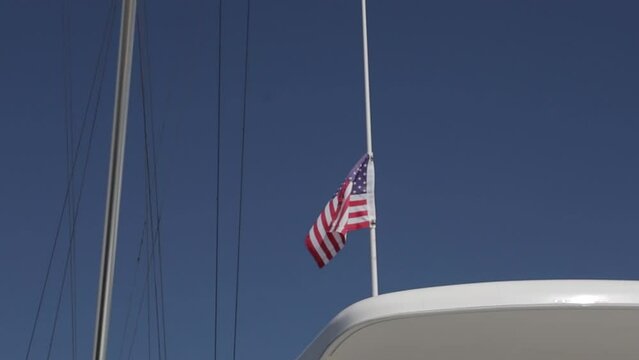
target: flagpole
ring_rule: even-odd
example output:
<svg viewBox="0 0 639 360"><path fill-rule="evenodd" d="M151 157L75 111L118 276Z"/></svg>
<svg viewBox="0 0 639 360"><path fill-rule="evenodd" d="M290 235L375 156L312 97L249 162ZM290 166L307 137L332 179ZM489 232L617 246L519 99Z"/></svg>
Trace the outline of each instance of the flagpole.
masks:
<svg viewBox="0 0 639 360"><path fill-rule="evenodd" d="M372 160L373 155L372 144L371 116L370 95L369 69L368 50L367 17L366 0L361 0L362 16L363 55L364 69L365 105L366 130L367 146L367 152ZM371 262L371 273L372 295L373 297L378 295L377 257L376 244L376 219L373 219L370 228L370 240Z"/></svg>
<svg viewBox="0 0 639 360"><path fill-rule="evenodd" d="M94 339L93 360L102 360L106 359L108 333L110 317L117 239L122 180L130 85L136 6L136 0L122 0L122 20L120 34L120 46L119 50L113 125L110 157L109 174L103 243L98 301Z"/></svg>

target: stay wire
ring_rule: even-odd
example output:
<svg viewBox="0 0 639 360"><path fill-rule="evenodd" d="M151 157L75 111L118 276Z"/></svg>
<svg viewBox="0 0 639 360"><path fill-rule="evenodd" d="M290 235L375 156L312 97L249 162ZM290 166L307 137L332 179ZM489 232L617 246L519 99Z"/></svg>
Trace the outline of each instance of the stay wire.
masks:
<svg viewBox="0 0 639 360"><path fill-rule="evenodd" d="M64 111L66 135L67 181L71 181L70 198L71 203L75 203L74 185L75 185L71 170L72 166L74 137L73 106L72 86L70 38L70 16L69 18L70 7L69 0L62 0L62 20L63 44L64 102ZM75 223L73 222L74 214L73 207L68 207L68 211L70 243L72 248L71 252L70 267L70 284L69 289L70 295L71 329L71 356L72 360L77 358L76 306L77 297L76 284L76 270L75 266L76 260L75 238L72 234Z"/></svg>
<svg viewBox="0 0 639 360"><path fill-rule="evenodd" d="M132 336L131 344L130 345L127 359L131 359L132 351L135 340L137 333L139 323L139 319L142 311L144 307L145 294L149 291L148 286L149 282L149 278L151 271L152 263L153 259L151 258L149 262L147 259L147 266L145 276L145 281L144 279L145 286L141 295L139 299L138 306L138 312L137 312L135 324ZM155 251L155 243L146 241L152 250L148 251L152 253ZM147 235L148 237L148 230Z"/></svg>
<svg viewBox="0 0 639 360"><path fill-rule="evenodd" d="M151 360L151 315L150 311L151 307L151 295L150 290L146 293L147 327L147 348L148 360ZM147 260L150 264L152 261L152 256L150 250L150 245L153 241L151 238L151 242L147 242ZM150 289L150 277L147 277L146 283L147 289Z"/></svg>
<svg viewBox="0 0 639 360"><path fill-rule="evenodd" d="M73 214L72 225L70 237L71 239L75 238L77 228L76 226L79 213L79 207L81 203L84 188L86 181L86 176L95 132L95 128L101 97L102 88L100 87L97 97L97 101L88 139L86 154L82 170L82 174L80 179L78 195L77 199L73 205ZM49 342L47 359L51 358L50 357L53 343L57 327L57 322L60 310L61 303L69 265L70 264L73 248L73 243L70 241L67 249L64 268L56 308L52 330Z"/></svg>
<svg viewBox="0 0 639 360"><path fill-rule="evenodd" d="M49 343L48 345L47 360L51 359L51 354L54 340L57 326L58 317L60 312L60 308L64 291L64 286L66 281L68 268L70 262L71 244L69 244L68 250L63 272L63 276L61 282L61 288L59 292L57 302L53 325Z"/></svg>
<svg viewBox="0 0 639 360"><path fill-rule="evenodd" d="M142 248L143 243L144 245L144 239L146 236L147 221L145 220L140 238L138 253L136 260L136 266L135 271L133 276L134 282L129 295L127 303L127 309L125 317L124 327L124 331L122 331L122 341L121 339L119 354L118 359L122 359L127 332L129 325L130 316L133 305L133 301L137 285L137 281L140 265L139 267Z"/></svg>
<svg viewBox="0 0 639 360"><path fill-rule="evenodd" d="M166 336L163 288L161 259L160 216L161 209L159 208L157 172L157 154L155 150L155 137L152 112L152 99L149 75L148 52L148 44L146 28L146 5L143 5L143 18L140 18L140 12L138 12L137 30L138 42L138 51L140 63L140 73L141 93L143 106L142 111L144 131L145 173L145 218L143 235L140 239L135 274L136 280L140 265L140 260L143 248L144 239L147 238L147 273L145 277L145 285L138 307L138 314L135 321L133 331L133 339L129 348L128 357L130 359L137 332L139 317L146 294L150 285L150 272L153 265L154 275L157 277L154 257L152 266L148 258L150 252L155 253L155 245L157 245L158 258L158 266L160 270L160 298L162 329L161 333L164 356L166 360ZM136 286L134 284L130 295L122 341L118 358L122 359L126 336L128 332L132 306L132 302ZM155 217L151 214L155 208ZM152 246L149 247L149 236ZM150 170L152 162L153 171ZM149 140L149 128L151 133Z"/></svg>
<svg viewBox="0 0 639 360"><path fill-rule="evenodd" d="M125 319L125 323L118 359L123 359L125 344L126 346L126 336L128 332L130 316L135 295L135 291L137 283L137 276L139 272L143 245L149 246L149 226L146 220L144 221L140 242L140 247L136 262L136 267L134 277L134 283L129 298ZM144 276L142 292L137 303L138 305L131 339L131 343L128 352L127 359L131 359L132 350L135 343L139 321L148 289L149 281L149 271L150 267L148 263L148 254L147 256L147 271ZM148 240L145 243L144 239Z"/></svg>
<svg viewBox="0 0 639 360"><path fill-rule="evenodd" d="M158 350L157 348L158 357L160 360L162 359L160 329L160 320L158 300L158 282L157 273L158 272L154 271L153 279L154 287L154 293L155 315L155 322L156 328L157 340ZM157 269L156 265L154 265L154 269ZM155 253L151 255L155 257ZM157 264L157 262L154 263Z"/></svg>
<svg viewBox="0 0 639 360"><path fill-rule="evenodd" d="M71 238L75 238L77 219L79 215L79 208L82 198L83 191L85 183L86 175L95 132L95 128L100 99L101 97L101 89L98 93L98 104L96 108L90 131L90 134L87 146L87 151L82 171L82 174L79 186L80 186L77 199L74 205L74 217L72 221ZM54 322L49 344L49 357L57 326L57 321L60 309L60 304L62 297L64 287L67 273L67 267L70 263L73 250L73 243L70 241L67 251L64 269L60 287L58 301L54 318Z"/></svg>
<svg viewBox="0 0 639 360"><path fill-rule="evenodd" d="M135 278L137 279L144 239L147 239L146 249L147 266L143 289L138 302L138 309L132 332L132 337L128 350L127 358L130 359L138 330L140 316L146 299L147 319L147 326L150 336L150 296L151 276L153 276L154 284L155 299L161 298L159 310L156 301L156 334L158 334L158 357L166 359L166 336L161 274L160 258L156 263L155 254L161 257L160 229L161 217L158 197L157 164L158 160L155 151L155 142L152 112L152 97L149 82L148 44L146 26L147 21L142 18L138 18L138 47L140 62L140 73L142 101L143 105L142 112L144 122L145 146L145 220L136 263ZM122 360L126 336L128 332L134 293L136 286L135 283L130 294L122 341L118 357ZM157 278L160 273L160 293L158 295ZM147 338L147 352L151 355L149 338ZM157 321L162 320L162 327L160 328ZM155 208L155 217L152 213ZM149 137L149 128L151 133Z"/></svg>
<svg viewBox="0 0 639 360"><path fill-rule="evenodd" d="M144 246L146 246L145 254L147 267L143 282L144 286L140 295L137 312L132 337L130 344L127 358L131 360L132 351L134 346L141 314L143 309L147 309L147 355L150 360L151 356L151 337L150 314L150 295L149 291L151 274L150 271L153 259L151 255L154 244L153 239L151 234L153 227L150 223L151 217L149 214L150 210L150 206L148 202L149 197L148 193L149 185L149 180L145 173L145 192L144 190L145 198L145 218L139 252L137 256L134 285L130 297L129 306L126 317L122 343L120 349L120 359L122 358L128 327L133 296L136 288L135 284L139 270L140 260ZM145 300L147 305L144 308Z"/></svg>
<svg viewBox="0 0 639 360"><path fill-rule="evenodd" d="M146 68L148 89L148 108L151 139L152 176L152 184L154 188L154 195L155 215L156 219L155 226L155 230L157 245L157 260L159 279L160 300L162 329L162 348L165 360L167 356L166 325L163 267L162 240L160 228L161 224L161 211L160 206L158 177L159 156L157 148L159 140L157 138L155 128L155 121L153 99L154 99L153 92L150 57L149 24L148 18L147 1L142 1L144 25L143 28L144 48L144 52Z"/></svg>
<svg viewBox="0 0 639 360"><path fill-rule="evenodd" d="M139 11L136 15L137 19L136 23L137 31L137 44L139 65L140 83L140 87L142 99L143 129L144 127L144 160L145 214L145 218L149 228L146 235L151 238L147 243L146 257L149 264L152 262L151 244L154 243L153 228L153 220L151 201L150 189L149 166L146 107L145 98L144 73L142 55L141 31L140 16ZM151 338L151 292L147 290L146 295L147 351L148 360L151 360L152 355ZM146 279L146 288L150 290L151 278L151 274Z"/></svg>
<svg viewBox="0 0 639 360"><path fill-rule="evenodd" d="M154 183L150 169L152 160L150 152L149 135L149 115L148 113L145 76L145 66L144 49L145 45L142 40L142 27L145 25L138 21L138 46L140 65L140 74L143 121L144 132L145 164L145 181L147 205L150 229L151 242L156 244L157 240L154 223L153 184ZM157 338L158 352L158 357L162 359L159 322L158 295L157 286L156 263L153 261L152 274L148 281L153 280L154 292L153 300L155 307L155 322ZM155 251L151 254L149 246L149 251L148 255L152 262L155 256ZM150 307L151 291L148 291L147 306ZM150 309L147 309L148 325L150 325ZM149 347L150 343L151 330L149 327ZM150 355L150 347L149 349L149 357Z"/></svg>
<svg viewBox="0 0 639 360"><path fill-rule="evenodd" d="M142 14L138 22L140 70L142 93L144 128L145 155L146 175L148 179L148 196L152 240L157 245L157 262L154 262L154 283L156 323L156 327L158 350L158 356L161 360L163 353L166 360L166 332L164 302L162 257L161 246L159 210L158 161L157 157L152 95L148 32L148 15L146 0L140 3L142 7ZM151 256L155 257L156 253L154 251ZM158 280L160 293L158 295Z"/></svg>
<svg viewBox="0 0 639 360"><path fill-rule="evenodd" d="M239 195L238 217L237 240L236 263L235 279L236 277L235 290L234 323L233 328L233 346L232 359L235 359L237 344L237 324L239 308L239 296L240 274L241 245L242 231L243 209L244 176L245 164L245 143L246 123L247 103L248 85L249 59L250 9L251 1L247 0L246 21L245 51L244 72L243 97L242 124L241 149Z"/></svg>
<svg viewBox="0 0 639 360"><path fill-rule="evenodd" d="M148 281L145 281L145 285L144 287L138 303L138 309L132 335L132 339L129 347L127 359L131 359L132 352L135 341L137 334L138 329L139 321L142 311L144 307L144 301L146 298L146 294L148 291ZM146 277L147 279L149 274L147 271Z"/></svg>
<svg viewBox="0 0 639 360"><path fill-rule="evenodd" d="M131 359L132 351L137 333L141 313L144 308L144 302L149 287L150 265L148 257L148 252L149 245L153 250L154 244L149 240L151 227L146 219L143 226L138 253L136 260L136 267L134 275L134 282L129 297L122 336L118 359L124 359L124 352L130 321L132 308L135 295L135 290L137 287L137 281L142 257L143 245L147 246L146 272L144 276L142 292L137 303L137 309L138 308L133 326L131 341L127 354L127 359ZM149 207L145 206L145 218L149 217L147 212Z"/></svg>
<svg viewBox="0 0 639 360"><path fill-rule="evenodd" d="M115 1L112 0L109 14L108 14L102 41L94 74L90 88L89 98L85 109L78 140L71 168L71 179L73 177L78 159L79 150L88 119L88 113L95 89L98 88L98 92L96 104L99 104L102 84L105 69L104 62L110 48L109 36L112 32L115 12ZM71 186L71 182L67 181L63 203L58 218L56 230L44 280L41 289L35 316L27 346L25 357L28 360L31 353L37 325L39 321L45 294L50 276L54 257L66 208L69 201L69 195ZM91 142L92 136L89 138Z"/></svg>
<svg viewBox="0 0 639 360"><path fill-rule="evenodd" d="M216 208L215 231L215 271L214 304L214 347L213 345L214 360L217 359L218 320L218 306L219 298L218 294L219 270L219 245L220 193L220 177L221 141L221 88L222 80L221 76L222 64L222 22L223 0L218 0L218 65L217 104L217 126L216 181Z"/></svg>

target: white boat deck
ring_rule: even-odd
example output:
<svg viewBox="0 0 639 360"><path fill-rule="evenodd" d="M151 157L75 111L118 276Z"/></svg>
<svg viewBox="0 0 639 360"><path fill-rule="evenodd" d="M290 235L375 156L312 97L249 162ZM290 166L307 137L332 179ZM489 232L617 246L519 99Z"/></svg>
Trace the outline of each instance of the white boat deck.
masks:
<svg viewBox="0 0 639 360"><path fill-rule="evenodd" d="M483 283L426 288L386 294L364 300L350 306L337 315L297 359L302 360L408 359L451 360L634 360L639 359L639 281L577 280L544 280Z"/></svg>

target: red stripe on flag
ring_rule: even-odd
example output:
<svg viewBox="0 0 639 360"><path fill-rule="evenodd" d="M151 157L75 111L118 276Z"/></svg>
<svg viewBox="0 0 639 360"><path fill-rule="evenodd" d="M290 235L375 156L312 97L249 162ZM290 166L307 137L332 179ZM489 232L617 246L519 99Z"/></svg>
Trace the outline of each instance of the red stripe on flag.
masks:
<svg viewBox="0 0 639 360"><path fill-rule="evenodd" d="M360 211L350 212L349 214L349 218L355 218L369 215L367 210L362 210L364 211Z"/></svg>
<svg viewBox="0 0 639 360"><path fill-rule="evenodd" d="M339 214L336 219L333 220L333 224L340 224L342 221L343 217L347 215L348 213L349 206L348 205L350 198L350 194L344 201L339 203L338 205L339 209Z"/></svg>
<svg viewBox="0 0 639 360"><path fill-rule="evenodd" d="M342 247L346 246L346 235L343 235L339 233L336 233L337 237L340 238L341 241L343 245L342 246Z"/></svg>
<svg viewBox="0 0 639 360"><path fill-rule="evenodd" d="M321 237L318 229L317 228L317 224L313 225L312 231L314 231L315 237L324 253L328 259L330 261L333 257L325 242L325 239Z"/></svg>
<svg viewBox="0 0 639 360"><path fill-rule="evenodd" d="M369 225L369 221L367 221L363 222L355 223L351 224L347 224L344 228L344 232L347 232L364 228L368 228L370 224Z"/></svg>
<svg viewBox="0 0 639 360"><path fill-rule="evenodd" d="M320 216L321 221L324 231L327 235L329 240L333 244L333 248L337 251L335 252L340 251L341 247L329 231L330 227L327 223L327 221L325 215L325 211L323 211Z"/></svg>
<svg viewBox="0 0 639 360"><path fill-rule="evenodd" d="M317 264L319 268L322 268L325 264L313 245L311 240L309 236L307 234L305 241L306 246L308 250L311 254Z"/></svg>
<svg viewBox="0 0 639 360"><path fill-rule="evenodd" d="M333 222L334 220L335 222L335 217L337 209L335 208L333 199L331 199L331 201L329 202L329 206L330 214Z"/></svg>
<svg viewBox="0 0 639 360"><path fill-rule="evenodd" d="M366 199L361 199L363 200L351 200L349 204L351 206L360 206L368 204Z"/></svg>
<svg viewBox="0 0 639 360"><path fill-rule="evenodd" d="M327 235L331 242L334 244L336 251L340 251L342 249L343 245L340 244L335 237L333 233L327 233Z"/></svg>

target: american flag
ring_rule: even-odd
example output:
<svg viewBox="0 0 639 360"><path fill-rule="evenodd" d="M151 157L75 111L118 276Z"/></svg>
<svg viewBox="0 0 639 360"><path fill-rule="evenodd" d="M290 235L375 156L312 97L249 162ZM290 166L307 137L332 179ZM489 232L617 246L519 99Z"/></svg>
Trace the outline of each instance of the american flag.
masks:
<svg viewBox="0 0 639 360"><path fill-rule="evenodd" d="M305 240L306 246L320 268L326 265L345 245L347 233L356 229L368 228L375 223L374 178L374 170L373 159L367 153L357 162L334 196L327 204L310 230Z"/></svg>

